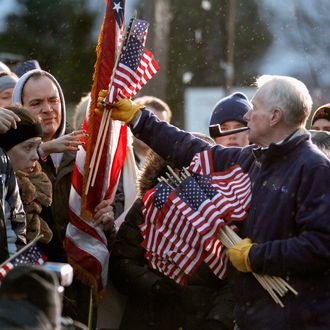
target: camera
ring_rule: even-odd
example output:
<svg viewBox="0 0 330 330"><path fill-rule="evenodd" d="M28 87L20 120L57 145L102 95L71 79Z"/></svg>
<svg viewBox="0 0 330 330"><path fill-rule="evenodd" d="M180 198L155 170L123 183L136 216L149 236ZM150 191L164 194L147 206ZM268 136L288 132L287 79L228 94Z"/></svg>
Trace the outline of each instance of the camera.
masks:
<svg viewBox="0 0 330 330"><path fill-rule="evenodd" d="M71 285L73 278L73 269L70 265L66 263L52 262L45 262L42 266L42 267L51 272L55 273L59 281L59 284L64 287L67 287Z"/></svg>

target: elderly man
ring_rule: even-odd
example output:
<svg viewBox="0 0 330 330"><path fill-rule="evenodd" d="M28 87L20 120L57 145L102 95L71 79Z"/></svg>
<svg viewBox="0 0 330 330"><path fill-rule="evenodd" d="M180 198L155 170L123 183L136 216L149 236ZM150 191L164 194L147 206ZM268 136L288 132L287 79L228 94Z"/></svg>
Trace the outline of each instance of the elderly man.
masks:
<svg viewBox="0 0 330 330"><path fill-rule="evenodd" d="M133 127L133 133L146 143L165 159L174 161L176 167L187 166L195 154L206 149L211 152L215 172L229 171L234 166L239 166L243 173L247 173L251 184L252 195L248 218L242 224L240 233L242 237L248 237L228 251L229 258L236 269L230 277L233 281L237 302L235 317L239 329L330 329L330 323L330 283L329 279L330 271L330 164L328 159L317 150L304 127L312 106L312 101L306 86L298 80L291 77L279 76L261 76L257 81L257 91L252 100L253 109L244 116L249 128L249 142L256 144L242 148L224 148L220 146L213 147L189 134L158 120L148 111L128 100L122 100L113 105L112 118L129 122ZM284 277L299 293L298 297L288 292L283 298L284 308L278 307L252 276L251 271L261 274L274 275Z"/></svg>

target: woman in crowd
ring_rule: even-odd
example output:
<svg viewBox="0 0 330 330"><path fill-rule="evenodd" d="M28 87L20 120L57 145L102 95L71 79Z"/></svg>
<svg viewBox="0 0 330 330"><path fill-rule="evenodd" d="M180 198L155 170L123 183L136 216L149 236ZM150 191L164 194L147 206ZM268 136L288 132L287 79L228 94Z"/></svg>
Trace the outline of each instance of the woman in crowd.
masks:
<svg viewBox="0 0 330 330"><path fill-rule="evenodd" d="M53 235L51 230L48 225L40 216L42 209L51 205L52 201L52 185L47 175L43 172L39 163L39 153L47 154L59 150L71 148L70 143L75 137L70 135L58 139L51 142L46 142L41 147L42 129L39 120L25 109L18 106L10 106L5 108L10 110L19 117L20 121L17 124L17 128L11 128L5 133L0 135L0 146L7 154L14 169L18 182L20 193L27 219L27 241L30 241L40 234L45 235L40 240L41 243L47 243L51 240Z"/></svg>
<svg viewBox="0 0 330 330"><path fill-rule="evenodd" d="M12 93L17 81L18 81L18 77L13 72L9 72L4 71L0 72L0 107L4 107L8 106L12 104Z"/></svg>

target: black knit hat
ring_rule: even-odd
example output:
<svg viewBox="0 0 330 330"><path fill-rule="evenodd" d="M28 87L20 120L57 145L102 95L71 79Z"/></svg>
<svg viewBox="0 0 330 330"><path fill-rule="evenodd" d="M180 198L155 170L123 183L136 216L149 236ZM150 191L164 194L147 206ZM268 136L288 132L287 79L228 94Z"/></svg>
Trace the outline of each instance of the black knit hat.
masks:
<svg viewBox="0 0 330 330"><path fill-rule="evenodd" d="M62 309L62 299L58 280L55 274L40 267L42 266L22 265L14 267L5 277L0 288L0 297L19 297L23 300L30 302L44 312L44 313L55 328L59 326Z"/></svg>
<svg viewBox="0 0 330 330"><path fill-rule="evenodd" d="M26 109L19 107L14 106L10 106L5 108L14 112L21 120L20 122L17 122L17 129L11 128L5 133L0 134L0 147L7 151L16 145L28 139L35 137L42 137L42 127L40 123L36 117L29 113Z"/></svg>
<svg viewBox="0 0 330 330"><path fill-rule="evenodd" d="M221 99L214 107L210 121L210 125L217 125L217 124L221 125L228 121L236 121L240 122L245 125L247 124L243 117L248 111L252 109L252 105L245 94L238 92Z"/></svg>

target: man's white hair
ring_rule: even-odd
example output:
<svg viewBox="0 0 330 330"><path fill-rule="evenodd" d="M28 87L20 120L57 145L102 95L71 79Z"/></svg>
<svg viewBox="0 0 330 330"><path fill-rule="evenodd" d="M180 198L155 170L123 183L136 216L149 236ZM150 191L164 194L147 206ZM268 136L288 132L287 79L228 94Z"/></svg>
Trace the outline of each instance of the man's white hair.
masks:
<svg viewBox="0 0 330 330"><path fill-rule="evenodd" d="M286 124L293 127L304 127L312 109L312 99L308 90L305 84L299 80L293 77L276 75L263 75L256 79L256 85L258 89L264 88L266 102L273 108L278 107L283 111Z"/></svg>

